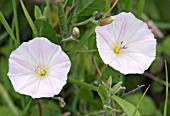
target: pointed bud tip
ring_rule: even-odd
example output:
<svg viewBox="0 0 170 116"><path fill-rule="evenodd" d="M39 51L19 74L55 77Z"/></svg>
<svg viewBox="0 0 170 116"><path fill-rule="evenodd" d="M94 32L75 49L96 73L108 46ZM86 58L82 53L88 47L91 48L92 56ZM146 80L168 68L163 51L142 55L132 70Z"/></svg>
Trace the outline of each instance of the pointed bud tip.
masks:
<svg viewBox="0 0 170 116"><path fill-rule="evenodd" d="M109 24L116 19L112 16L109 17L100 19L99 21L99 25L103 26Z"/></svg>

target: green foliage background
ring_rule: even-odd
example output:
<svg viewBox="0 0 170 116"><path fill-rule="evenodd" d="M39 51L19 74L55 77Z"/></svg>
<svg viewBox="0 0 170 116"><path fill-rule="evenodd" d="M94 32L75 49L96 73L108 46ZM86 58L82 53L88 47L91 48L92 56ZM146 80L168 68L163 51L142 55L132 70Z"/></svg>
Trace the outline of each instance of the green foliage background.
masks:
<svg viewBox="0 0 170 116"><path fill-rule="evenodd" d="M149 69L142 75L128 75L125 77L118 72L104 64L101 59L97 51L95 35L94 31L95 25L90 21L83 25L77 27L80 29L80 37L78 38L78 42L72 40L62 43L63 39L71 36L71 30L77 23L90 19L96 10L98 13L95 17L96 20L100 19L103 15L103 14L109 10L114 0L80 0L73 10L68 15L68 12L76 1L77 0L66 0L57 4L51 1L58 1L56 0L51 0L50 6L48 6L48 1L35 2L35 0L24 0L24 3L38 31L39 36L44 36L54 43L61 45L63 49L70 57L72 65L68 78L71 78L97 86L102 82L105 82L111 75L113 78L113 84L123 80L123 84L126 88L125 93L135 88L139 85L147 85L137 93L129 95L125 99L136 106L148 85L151 85L139 107L139 111L142 116L162 116L164 107L165 95L165 86L163 80L165 80L164 59L167 60L168 67L170 67L170 17L169 13L170 9L170 0L120 0L116 6L109 15L115 15L121 12L132 12L139 18L148 23L152 21L151 27L154 33L159 30L163 33L163 37L159 33L155 33L155 37L157 40L157 57ZM39 107L41 107L43 116L73 115L103 115L103 110L102 101L97 92L81 86L68 82L64 87L64 88L58 96L63 97L66 104L62 109L58 100L52 98L36 99L27 115L36 116L40 115ZM8 59L10 54L16 47L2 23L0 23L0 116L13 116L16 112L20 114L26 109L30 99L30 97L19 94L15 92L7 75L8 69ZM31 40L35 36L32 31L24 14L19 1L16 0L16 7L18 18L20 43ZM14 10L13 9L12 0L0 0L0 10L3 14L9 25L12 29L15 35L17 36L17 31L15 28ZM102 77L97 71L94 65L95 60L102 73ZM168 102L168 106L167 115L170 115L170 102ZM120 109L120 113L117 114L122 115L121 108L117 103L117 109ZM86 48L93 51L88 53ZM34 11L35 5L37 5L36 12ZM154 26L157 26L156 31L154 30ZM117 94L121 96L121 92Z"/></svg>

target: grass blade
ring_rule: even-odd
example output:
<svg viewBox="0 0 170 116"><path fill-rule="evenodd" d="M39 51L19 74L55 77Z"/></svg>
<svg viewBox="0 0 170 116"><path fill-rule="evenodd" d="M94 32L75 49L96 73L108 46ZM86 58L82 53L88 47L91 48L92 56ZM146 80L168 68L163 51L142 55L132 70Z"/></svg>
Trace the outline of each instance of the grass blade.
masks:
<svg viewBox="0 0 170 116"><path fill-rule="evenodd" d="M168 97L168 72L166 60L165 61L165 66L166 80L166 95L164 109L164 116L167 116L167 111Z"/></svg>
<svg viewBox="0 0 170 116"><path fill-rule="evenodd" d="M30 111L31 107L33 103L33 99L31 97L30 99L24 110L21 115L22 116L28 116L28 114Z"/></svg>
<svg viewBox="0 0 170 116"><path fill-rule="evenodd" d="M151 85L149 85L143 94L138 103L134 112L133 111L133 116L136 116L137 111L144 97L150 86Z"/></svg>
<svg viewBox="0 0 170 116"><path fill-rule="evenodd" d="M18 45L20 44L20 39L19 32L18 19L17 13L16 2L18 1L12 0L13 10L14 16L14 20L16 33L16 37Z"/></svg>
<svg viewBox="0 0 170 116"><path fill-rule="evenodd" d="M125 3L125 11L128 12L132 10L133 2L133 0L126 0Z"/></svg>
<svg viewBox="0 0 170 116"><path fill-rule="evenodd" d="M34 34L34 36L37 36L35 37L39 36L38 30L36 28L27 10L22 0L20 0L21 5L24 13L29 24Z"/></svg>
<svg viewBox="0 0 170 116"><path fill-rule="evenodd" d="M0 12L0 20L7 31L10 36L14 42L16 47L20 44L17 43L17 40L14 35L12 30L8 24L6 20L1 11Z"/></svg>
<svg viewBox="0 0 170 116"><path fill-rule="evenodd" d="M137 10L136 16L139 18L140 18L144 8L145 4L145 0L139 0Z"/></svg>
<svg viewBox="0 0 170 116"><path fill-rule="evenodd" d="M5 102L7 105L11 110L14 114L14 115L18 116L19 113L16 107L15 107L13 102L12 101L12 100L5 89L1 83L0 84L0 93L2 94L0 94L2 98Z"/></svg>

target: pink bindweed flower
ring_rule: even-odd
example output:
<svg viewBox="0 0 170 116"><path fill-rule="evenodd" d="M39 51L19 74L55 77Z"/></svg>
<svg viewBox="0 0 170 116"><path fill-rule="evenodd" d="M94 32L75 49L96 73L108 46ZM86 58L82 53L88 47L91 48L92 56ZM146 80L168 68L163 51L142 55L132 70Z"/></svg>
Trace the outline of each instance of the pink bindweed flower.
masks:
<svg viewBox="0 0 170 116"><path fill-rule="evenodd" d="M117 15L113 16L115 19L113 22L107 25L103 26L97 26L95 30L96 34L97 46L99 53L100 56L105 64L109 64L110 66L124 74L134 74L136 73L141 74L146 70L147 70L155 58L156 54L156 40L150 29L148 28L147 24L140 20L136 18L135 17L132 13L126 13L124 12Z"/></svg>
<svg viewBox="0 0 170 116"><path fill-rule="evenodd" d="M25 42L19 46L16 50L11 53L9 60L9 70L8 75L10 79L15 90L16 91L22 94L31 96L32 98L51 97L52 97L59 94L63 87L66 83L67 77L67 75L70 69L71 63L68 56L64 53L59 45L56 45L52 43L47 39L43 37L37 37L27 42Z"/></svg>

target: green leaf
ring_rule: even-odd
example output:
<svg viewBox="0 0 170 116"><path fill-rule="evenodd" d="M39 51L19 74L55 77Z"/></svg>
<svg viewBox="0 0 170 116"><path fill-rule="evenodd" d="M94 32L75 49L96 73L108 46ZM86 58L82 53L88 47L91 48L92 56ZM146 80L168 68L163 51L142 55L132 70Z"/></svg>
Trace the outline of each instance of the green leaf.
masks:
<svg viewBox="0 0 170 116"><path fill-rule="evenodd" d="M105 0L80 0L78 4L77 5L76 10L76 14L73 16L86 16L93 15L91 14L95 11L98 11L100 13L105 7L105 3L106 5Z"/></svg>
<svg viewBox="0 0 170 116"><path fill-rule="evenodd" d="M44 116L50 116L61 115L61 111L60 107L55 104L56 103L49 103L51 104L46 104L44 108L43 107L43 112L42 112Z"/></svg>
<svg viewBox="0 0 170 116"><path fill-rule="evenodd" d="M42 17L42 13L39 7L36 5L34 9L34 14L36 19L40 19L38 18Z"/></svg>
<svg viewBox="0 0 170 116"><path fill-rule="evenodd" d="M119 97L115 95L113 95L112 98L114 100L119 104L126 113L128 116L132 116L132 115L135 110L135 106L132 104ZM139 112L140 111L137 111L135 116L141 116Z"/></svg>
<svg viewBox="0 0 170 116"><path fill-rule="evenodd" d="M0 115L3 116L14 116L14 115L10 109L11 108L9 108L5 106L1 106L0 109Z"/></svg>
<svg viewBox="0 0 170 116"><path fill-rule="evenodd" d="M115 94L119 91L121 86L123 82L121 81L119 82L112 87L112 89L111 89L113 94Z"/></svg>
<svg viewBox="0 0 170 116"><path fill-rule="evenodd" d="M106 87L101 84L100 84L98 88L97 87L97 91L102 101L103 105L105 104L105 103L108 99L106 88Z"/></svg>
<svg viewBox="0 0 170 116"><path fill-rule="evenodd" d="M79 91L79 99L85 99L89 101L92 101L93 99L93 94L91 90L85 88L81 88Z"/></svg>
<svg viewBox="0 0 170 116"><path fill-rule="evenodd" d="M36 28L38 29L40 36L48 38L51 42L58 44L59 43L59 39L56 35L54 29L52 27L46 20L39 19L35 21Z"/></svg>
<svg viewBox="0 0 170 116"><path fill-rule="evenodd" d="M145 95L140 105L138 110L142 116L150 116L154 115L156 110L157 110L156 107L156 106L153 100L150 96L146 95ZM132 94L128 96L125 97L125 100L129 102L130 102L136 106L137 105L139 101L142 96L142 93L135 93L137 94Z"/></svg>
<svg viewBox="0 0 170 116"><path fill-rule="evenodd" d="M152 93L160 93L164 91L164 85L163 85L160 83L156 81L153 81L151 85L151 89Z"/></svg>
<svg viewBox="0 0 170 116"><path fill-rule="evenodd" d="M99 83L103 82L104 81L109 80L107 79L111 76L113 80L113 83L117 83L121 81L122 81L123 77L123 76L124 75L119 72L115 70L109 66L102 72L102 77L100 78Z"/></svg>
<svg viewBox="0 0 170 116"><path fill-rule="evenodd" d="M163 58L161 56L157 55L156 58L152 64L150 68L151 73L153 73L153 74L158 72L161 71L161 70L163 67L164 62L163 64Z"/></svg>
<svg viewBox="0 0 170 116"><path fill-rule="evenodd" d="M58 16L60 24L62 36L68 35L67 34L67 29L68 31L67 26L67 22L65 16L64 10L61 4L62 3L58 3Z"/></svg>

